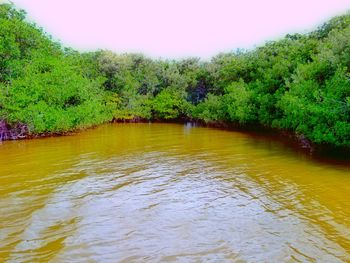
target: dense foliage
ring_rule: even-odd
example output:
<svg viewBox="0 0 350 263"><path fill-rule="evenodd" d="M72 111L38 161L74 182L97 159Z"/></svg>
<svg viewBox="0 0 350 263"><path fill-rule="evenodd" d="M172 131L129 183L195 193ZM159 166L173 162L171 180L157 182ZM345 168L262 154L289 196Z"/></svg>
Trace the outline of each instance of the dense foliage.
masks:
<svg viewBox="0 0 350 263"><path fill-rule="evenodd" d="M117 54L103 50L82 54L76 51L62 47L48 36L38 27L25 21L25 13L14 9L11 5L0 5L0 119L13 124L20 122L28 125L30 133L41 133L62 132L82 127L86 127L115 119L127 119L140 118L150 120L195 119L210 122L230 122L245 126L262 126L291 131L304 136L316 144L350 147L350 14L336 17L313 32L303 35L297 34L289 35L278 41L269 42L253 50L220 54L207 63L195 58L191 58L178 61L170 60L152 60L139 54Z"/></svg>
<svg viewBox="0 0 350 263"><path fill-rule="evenodd" d="M16 11L11 5L0 5L0 119L4 119L10 123L22 122L28 125L28 130L33 133L62 132L111 120L114 107L110 105L114 94L103 90L101 86L104 81L103 76L85 76L82 69L83 65L80 60L76 60L69 52L65 52L58 44L54 42L38 28L24 21L24 11Z"/></svg>

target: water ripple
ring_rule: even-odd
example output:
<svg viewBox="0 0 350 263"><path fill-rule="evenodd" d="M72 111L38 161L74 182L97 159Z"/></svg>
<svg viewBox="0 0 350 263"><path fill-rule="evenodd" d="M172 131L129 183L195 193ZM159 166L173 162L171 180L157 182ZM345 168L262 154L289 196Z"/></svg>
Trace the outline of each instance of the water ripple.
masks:
<svg viewBox="0 0 350 263"><path fill-rule="evenodd" d="M183 130L180 126L145 126L139 131L130 126L124 126L125 132L116 127L107 127L108 135L116 140L105 144L105 130L90 131L90 135L81 135L84 142L90 139L93 146L72 145L71 137L62 138L58 141L64 150L58 155L53 155L55 147L49 148L49 160L25 161L22 167L14 167L12 174L9 166L0 171L0 177L4 184L0 188L0 259L9 262L102 262L198 262L206 261L223 262L345 262L350 260L350 208L345 189L349 191L350 179L344 176L341 171L326 167L321 168L290 156L290 152L284 155L283 149L274 149L271 159L268 154L271 148L255 150L245 135L201 128ZM292 171L298 167L302 169L306 167L304 177ZM29 170L30 165L41 163L41 169ZM31 147L45 147L40 144L29 146L31 153L36 151ZM322 175L333 172L333 179ZM96 134L102 134L99 139L95 139ZM331 190L336 186L339 193ZM128 147L125 141L133 142ZM23 152L18 158L23 161ZM119 144L125 146L121 150Z"/></svg>

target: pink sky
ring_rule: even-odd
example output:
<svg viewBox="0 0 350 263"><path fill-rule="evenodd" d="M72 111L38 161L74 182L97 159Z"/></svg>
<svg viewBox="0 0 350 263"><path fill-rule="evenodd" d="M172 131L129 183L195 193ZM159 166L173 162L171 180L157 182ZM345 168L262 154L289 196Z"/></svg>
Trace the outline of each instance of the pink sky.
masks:
<svg viewBox="0 0 350 263"><path fill-rule="evenodd" d="M17 6L26 10L30 18L65 45L81 50L110 49L118 53L127 52L141 52L149 56L158 57L177 58L189 56L198 56L207 58L221 52L233 50L237 48L251 48L268 40L276 39L288 33L309 31L332 16L343 13L350 8L350 0L241 0L97 0L12 0Z"/></svg>

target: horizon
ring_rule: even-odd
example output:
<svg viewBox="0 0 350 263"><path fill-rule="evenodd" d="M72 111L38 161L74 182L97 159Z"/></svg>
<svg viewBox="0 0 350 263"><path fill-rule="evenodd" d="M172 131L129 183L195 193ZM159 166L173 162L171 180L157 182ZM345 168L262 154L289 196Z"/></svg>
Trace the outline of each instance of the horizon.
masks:
<svg viewBox="0 0 350 263"><path fill-rule="evenodd" d="M197 57L205 60L221 53L232 52L238 49L248 50L253 49L270 41L281 39L287 34L299 33L304 34L317 28L332 17L346 13L350 8L350 0L344 0L333 2L327 0L320 3L313 0L306 4L302 4L300 0L287 2L282 4L275 0L269 0L262 3L252 0L247 2L239 1L235 4L228 0L221 0L215 4L210 1L204 1L194 0L187 4L185 0L163 3L159 0L151 0L146 3L137 0L133 0L126 3L119 1L103 0L101 4L96 5L94 1L86 1L78 0L71 3L67 0L44 2L37 0L13 0L13 4L18 8L23 9L27 12L27 20L35 23L64 46L84 52L102 49L110 50L116 53L141 53L149 57L160 59L180 59L190 57ZM254 4L252 9L249 4Z"/></svg>

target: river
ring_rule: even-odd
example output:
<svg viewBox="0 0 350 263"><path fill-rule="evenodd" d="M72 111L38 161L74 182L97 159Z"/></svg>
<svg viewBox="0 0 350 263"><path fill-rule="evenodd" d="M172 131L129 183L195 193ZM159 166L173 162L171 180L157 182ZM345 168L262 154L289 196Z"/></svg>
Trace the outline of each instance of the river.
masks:
<svg viewBox="0 0 350 263"><path fill-rule="evenodd" d="M0 262L239 262L350 262L350 165L318 161L298 152L276 140L261 138L246 133L176 124L110 124L69 136L17 141L8 141L0 144Z"/></svg>

